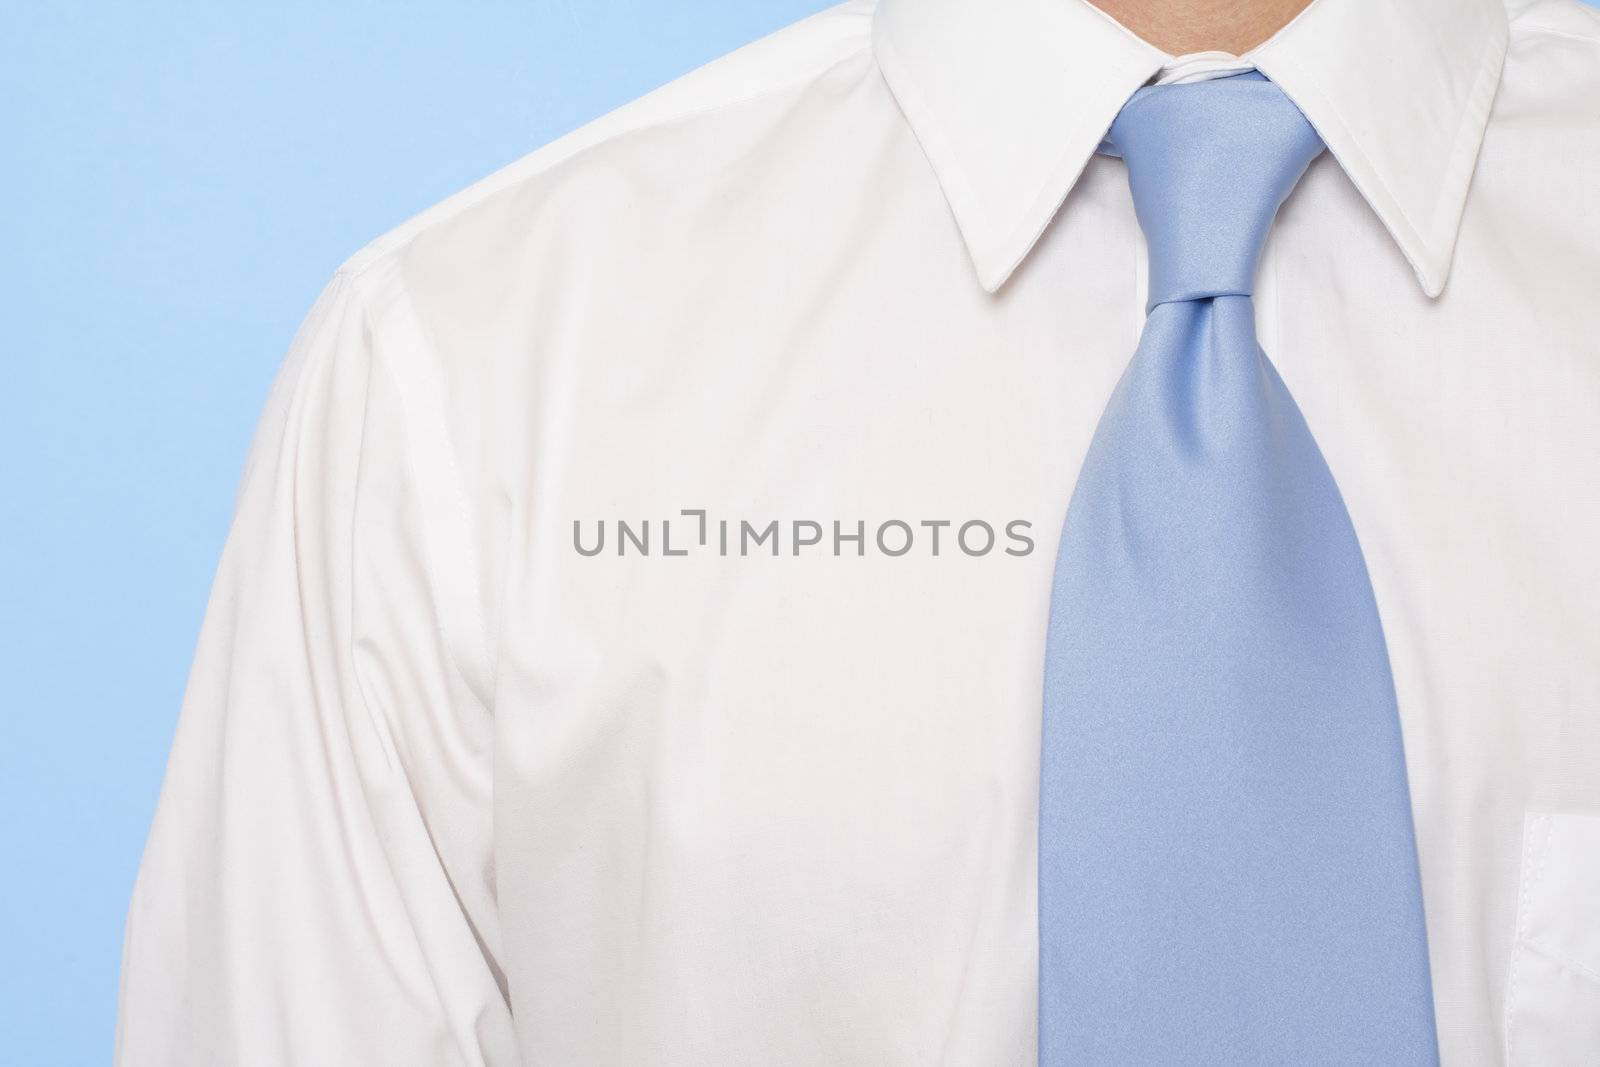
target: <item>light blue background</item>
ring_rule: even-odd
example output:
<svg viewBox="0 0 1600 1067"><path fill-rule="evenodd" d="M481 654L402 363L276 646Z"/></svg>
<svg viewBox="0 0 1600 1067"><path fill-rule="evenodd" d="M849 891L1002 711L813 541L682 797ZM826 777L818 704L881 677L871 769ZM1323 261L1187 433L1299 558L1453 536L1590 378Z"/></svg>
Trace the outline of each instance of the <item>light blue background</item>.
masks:
<svg viewBox="0 0 1600 1067"><path fill-rule="evenodd" d="M722 53L825 6L820 0L589 0L212 3L2 0L0 16L0 686L0 1062L26 1067L109 1062L123 921L248 440L292 332L337 264L369 240L432 203L560 134Z"/></svg>

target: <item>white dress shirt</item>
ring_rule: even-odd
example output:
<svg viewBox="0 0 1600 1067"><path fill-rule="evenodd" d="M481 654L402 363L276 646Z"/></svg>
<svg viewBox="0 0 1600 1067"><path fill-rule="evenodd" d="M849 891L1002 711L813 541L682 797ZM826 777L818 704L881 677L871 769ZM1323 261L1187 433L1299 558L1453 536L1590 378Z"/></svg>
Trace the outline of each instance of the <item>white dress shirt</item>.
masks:
<svg viewBox="0 0 1600 1067"><path fill-rule="evenodd" d="M117 1054L121 1065L1023 1065L1036 1058L1036 815L1044 635L1057 535L1089 437L1142 328L1146 257L1121 161L1094 152L1120 104L1150 78L1196 76L1216 63L1161 54L1080 0L885 0L842 4L726 57L524 158L378 240L339 269L291 346L249 451L128 924ZM1590 1064L1600 1059L1600 299L1600 18L1573 0L1318 0L1246 60L1284 87L1329 144L1279 214L1258 277L1259 333L1329 461L1366 552L1393 662L1414 803L1444 1063Z"/></svg>

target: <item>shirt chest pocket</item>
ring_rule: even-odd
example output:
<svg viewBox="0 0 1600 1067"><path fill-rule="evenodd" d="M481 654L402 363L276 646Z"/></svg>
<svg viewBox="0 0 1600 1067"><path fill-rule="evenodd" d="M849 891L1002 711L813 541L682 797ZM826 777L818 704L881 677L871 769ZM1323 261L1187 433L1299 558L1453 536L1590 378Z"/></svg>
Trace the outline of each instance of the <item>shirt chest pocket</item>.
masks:
<svg viewBox="0 0 1600 1067"><path fill-rule="evenodd" d="M1600 815L1530 812L1525 823L1517 922L1507 989L1506 1050L1508 1064L1544 1067L1593 1067L1600 1062Z"/></svg>

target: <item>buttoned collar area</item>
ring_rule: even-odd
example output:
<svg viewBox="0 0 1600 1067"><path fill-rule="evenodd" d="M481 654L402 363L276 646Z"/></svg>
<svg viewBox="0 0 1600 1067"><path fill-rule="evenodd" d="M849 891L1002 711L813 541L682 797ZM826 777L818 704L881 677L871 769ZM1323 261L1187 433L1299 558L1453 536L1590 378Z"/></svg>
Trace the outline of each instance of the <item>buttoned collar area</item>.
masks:
<svg viewBox="0 0 1600 1067"><path fill-rule="evenodd" d="M873 21L873 51L888 84L937 176L985 290L996 292L1020 264L1061 205L1126 98L1176 59L1128 31L1085 0L880 0ZM1406 257L1427 295L1438 296L1447 280L1461 214L1506 51L1508 20L1499 0L1413 0L1398 5L1360 0L1314 0L1298 17L1240 59L1269 76L1299 106Z"/></svg>

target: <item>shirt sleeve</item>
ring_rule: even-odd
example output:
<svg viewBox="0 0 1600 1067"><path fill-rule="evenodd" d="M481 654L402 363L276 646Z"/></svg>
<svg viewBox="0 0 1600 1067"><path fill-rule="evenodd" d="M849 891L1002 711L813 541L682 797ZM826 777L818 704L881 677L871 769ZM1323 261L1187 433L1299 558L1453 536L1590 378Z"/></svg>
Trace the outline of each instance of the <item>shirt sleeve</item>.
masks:
<svg viewBox="0 0 1600 1067"><path fill-rule="evenodd" d="M490 837L492 725L482 680L484 641L458 624L476 576L463 487L453 483L439 415L390 362L413 354L379 313L391 300L369 298L363 277L339 273L318 298L277 373L243 468L232 520L205 612L153 826L134 889L125 934L116 1051L120 1067L257 1064L512 1065L517 1059L497 944Z"/></svg>

